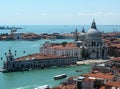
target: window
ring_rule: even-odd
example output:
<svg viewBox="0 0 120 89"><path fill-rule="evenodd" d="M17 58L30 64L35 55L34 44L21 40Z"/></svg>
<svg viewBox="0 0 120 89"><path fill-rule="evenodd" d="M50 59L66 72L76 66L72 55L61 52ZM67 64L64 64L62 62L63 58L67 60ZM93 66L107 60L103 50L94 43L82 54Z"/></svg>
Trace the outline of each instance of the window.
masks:
<svg viewBox="0 0 120 89"><path fill-rule="evenodd" d="M10 61L12 61L12 57L10 57Z"/></svg>

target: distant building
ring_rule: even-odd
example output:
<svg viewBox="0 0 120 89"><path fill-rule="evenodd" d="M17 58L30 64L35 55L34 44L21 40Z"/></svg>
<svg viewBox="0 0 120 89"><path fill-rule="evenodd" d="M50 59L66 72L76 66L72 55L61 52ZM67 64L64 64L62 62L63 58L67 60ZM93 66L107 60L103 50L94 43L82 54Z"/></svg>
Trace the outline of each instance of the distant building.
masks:
<svg viewBox="0 0 120 89"><path fill-rule="evenodd" d="M18 40L21 39L22 39L22 33L16 32L14 34L14 39Z"/></svg>
<svg viewBox="0 0 120 89"><path fill-rule="evenodd" d="M34 54L30 55L17 58L14 58L14 55L12 54L10 48L9 51L6 55L6 60L5 60L3 65L3 69L6 69L2 72L7 72L22 71L31 69L42 68L43 68L55 66L61 66L72 65L76 64L77 60L77 58L73 57L60 56L48 54L47 55L45 54Z"/></svg>
<svg viewBox="0 0 120 89"><path fill-rule="evenodd" d="M85 32L84 28L83 28L81 33L78 32L77 29L75 30L74 37L74 43L63 44L57 45L52 45L52 43L48 43L50 42L44 44L40 49L41 53L45 53L45 54L49 53L55 55L64 56L68 56L82 58L84 56L85 56L90 59L106 59L107 57L107 48L102 40L101 35L102 37L102 33L99 31L97 29L95 21L93 20L91 27L88 31L89 32Z"/></svg>
<svg viewBox="0 0 120 89"><path fill-rule="evenodd" d="M63 38L68 39L74 39L74 34L68 33L64 34L62 34Z"/></svg>
<svg viewBox="0 0 120 89"><path fill-rule="evenodd" d="M80 57L80 54L81 48L80 48L76 46L75 45L74 43L70 43L64 44L60 43L62 44L58 44L54 45L56 44L53 45L53 43L50 43L48 42L44 44L43 45L40 49L41 54L42 53L55 55L62 56L76 57Z"/></svg>
<svg viewBox="0 0 120 89"><path fill-rule="evenodd" d="M17 40L22 39L22 33L17 32L17 30L14 26L11 30L11 33L10 33L13 37L13 39Z"/></svg>

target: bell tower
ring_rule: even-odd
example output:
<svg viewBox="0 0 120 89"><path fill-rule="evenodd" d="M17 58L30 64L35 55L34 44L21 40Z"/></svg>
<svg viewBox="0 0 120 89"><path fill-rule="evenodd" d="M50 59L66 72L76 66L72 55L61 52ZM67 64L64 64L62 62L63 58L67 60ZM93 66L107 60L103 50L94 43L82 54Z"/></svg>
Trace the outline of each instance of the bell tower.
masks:
<svg viewBox="0 0 120 89"><path fill-rule="evenodd" d="M15 69L14 68L14 56L13 56L10 48L8 51L8 53L5 53L6 59L4 62L4 67L3 68L8 71Z"/></svg>
<svg viewBox="0 0 120 89"><path fill-rule="evenodd" d="M78 32L76 27L74 35L74 40L75 42L78 41Z"/></svg>
<svg viewBox="0 0 120 89"><path fill-rule="evenodd" d="M7 54L6 55L6 60L9 61L13 61L14 60L14 56L12 54L11 49L9 49Z"/></svg>

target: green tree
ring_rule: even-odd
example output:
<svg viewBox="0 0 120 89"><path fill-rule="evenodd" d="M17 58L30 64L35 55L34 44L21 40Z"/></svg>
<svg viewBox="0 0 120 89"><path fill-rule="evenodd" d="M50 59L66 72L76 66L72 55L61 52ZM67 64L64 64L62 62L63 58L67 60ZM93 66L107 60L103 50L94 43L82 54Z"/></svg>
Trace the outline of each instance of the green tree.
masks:
<svg viewBox="0 0 120 89"><path fill-rule="evenodd" d="M62 42L63 47L66 47L64 46L68 43L66 42Z"/></svg>
<svg viewBox="0 0 120 89"><path fill-rule="evenodd" d="M83 47L81 51L81 58L84 58L86 61L87 57L88 59L90 55L88 51L88 50Z"/></svg>

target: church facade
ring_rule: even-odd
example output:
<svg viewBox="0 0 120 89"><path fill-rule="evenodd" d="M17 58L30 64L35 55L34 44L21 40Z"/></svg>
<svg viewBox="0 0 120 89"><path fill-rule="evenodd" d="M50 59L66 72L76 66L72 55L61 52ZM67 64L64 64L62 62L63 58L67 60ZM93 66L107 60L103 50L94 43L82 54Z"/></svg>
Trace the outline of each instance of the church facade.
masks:
<svg viewBox="0 0 120 89"><path fill-rule="evenodd" d="M102 39L102 33L97 29L95 21L93 20L91 27L86 33L84 29L85 28L83 28L81 33L78 32L77 29L75 30L74 37L74 41L76 46L82 48L80 49L84 49L87 50L88 56L90 59L106 59L107 57L107 48L104 43Z"/></svg>

